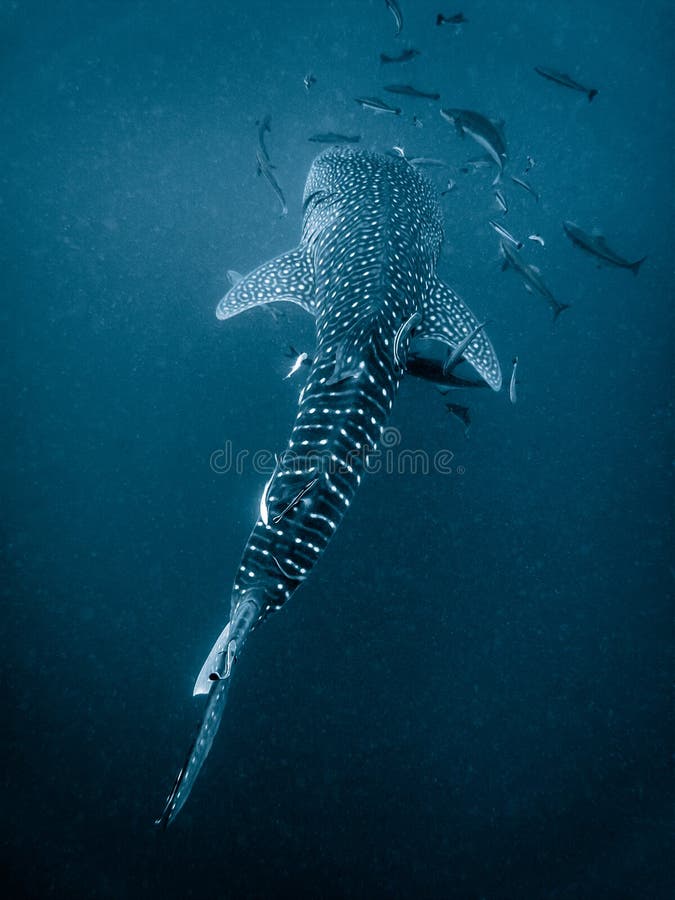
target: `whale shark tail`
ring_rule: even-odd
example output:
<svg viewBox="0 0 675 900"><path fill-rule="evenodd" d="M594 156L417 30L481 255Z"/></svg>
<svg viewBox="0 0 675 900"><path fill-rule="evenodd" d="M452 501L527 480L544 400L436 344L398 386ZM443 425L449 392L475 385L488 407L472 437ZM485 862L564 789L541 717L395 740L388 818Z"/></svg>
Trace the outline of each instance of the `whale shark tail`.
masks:
<svg viewBox="0 0 675 900"><path fill-rule="evenodd" d="M228 696L233 666L243 646L250 631L260 616L263 600L262 594L250 590L245 594L236 607L231 620L225 628L209 653L195 684L194 695L208 694L209 698L196 735L190 747L184 763L179 771L161 814L154 822L165 830L179 813L189 796L213 743L222 719Z"/></svg>

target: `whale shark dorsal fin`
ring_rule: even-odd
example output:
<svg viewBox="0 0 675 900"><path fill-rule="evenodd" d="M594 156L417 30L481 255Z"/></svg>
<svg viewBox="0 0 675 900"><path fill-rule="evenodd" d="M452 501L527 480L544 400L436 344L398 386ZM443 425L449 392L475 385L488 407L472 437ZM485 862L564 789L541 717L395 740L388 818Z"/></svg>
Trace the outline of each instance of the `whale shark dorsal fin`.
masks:
<svg viewBox="0 0 675 900"><path fill-rule="evenodd" d="M423 305L423 321L416 330L416 336L441 341L453 349L472 331L477 332L462 354L464 359L471 365L494 391L500 390L502 382L502 375L499 362L491 343L484 330L479 328L480 323L471 311L452 289L437 279Z"/></svg>
<svg viewBox="0 0 675 900"><path fill-rule="evenodd" d="M230 318L246 310L266 303L283 301L296 303L311 314L315 314L315 290L313 269L306 248L298 247L263 264L235 283L219 302L216 311L217 317L222 320Z"/></svg>

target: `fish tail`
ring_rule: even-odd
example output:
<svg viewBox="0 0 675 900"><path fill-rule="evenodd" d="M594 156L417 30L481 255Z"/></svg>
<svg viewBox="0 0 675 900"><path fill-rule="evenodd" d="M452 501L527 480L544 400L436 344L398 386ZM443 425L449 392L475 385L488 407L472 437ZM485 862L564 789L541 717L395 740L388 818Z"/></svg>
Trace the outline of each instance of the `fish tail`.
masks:
<svg viewBox="0 0 675 900"><path fill-rule="evenodd" d="M646 260L647 256L646 256L628 266L633 272L634 275L637 276L642 263Z"/></svg>
<svg viewBox="0 0 675 900"><path fill-rule="evenodd" d="M590 103L598 93L598 89L590 89L588 92L588 99Z"/></svg>
<svg viewBox="0 0 675 900"><path fill-rule="evenodd" d="M560 314L565 310L571 307L571 304L557 303L554 309L553 320L555 322Z"/></svg>
<svg viewBox="0 0 675 900"><path fill-rule="evenodd" d="M262 595L249 590L240 601L230 622L222 632L208 656L197 680L194 693L210 693L196 736L191 745L183 765L178 773L161 815L155 820L155 824L165 829L172 823L188 798L211 748L221 722L228 696L233 665L251 629L259 617L263 601Z"/></svg>

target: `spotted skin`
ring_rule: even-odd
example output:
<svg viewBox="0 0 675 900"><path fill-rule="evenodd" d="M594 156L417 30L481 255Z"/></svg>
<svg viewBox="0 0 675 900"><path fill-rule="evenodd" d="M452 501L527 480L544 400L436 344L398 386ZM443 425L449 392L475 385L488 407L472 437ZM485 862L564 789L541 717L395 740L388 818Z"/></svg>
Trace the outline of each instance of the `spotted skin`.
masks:
<svg viewBox="0 0 675 900"><path fill-rule="evenodd" d="M301 245L238 281L218 304L217 317L224 320L258 304L283 300L297 303L316 317L317 347L288 444L264 490L257 521L244 550L231 596L231 622L209 653L194 691L211 695L199 732L158 823L168 825L183 805L210 748L225 702L231 667L251 625L258 622L285 603L308 576L345 515L365 471L367 450L377 450L404 371L412 335L442 340L452 349L479 324L461 300L435 276L443 234L441 214L431 183L404 159L379 156L355 148L332 148L319 155L312 166L305 187ZM464 356L495 390L502 384L499 363L483 330L466 347Z"/></svg>

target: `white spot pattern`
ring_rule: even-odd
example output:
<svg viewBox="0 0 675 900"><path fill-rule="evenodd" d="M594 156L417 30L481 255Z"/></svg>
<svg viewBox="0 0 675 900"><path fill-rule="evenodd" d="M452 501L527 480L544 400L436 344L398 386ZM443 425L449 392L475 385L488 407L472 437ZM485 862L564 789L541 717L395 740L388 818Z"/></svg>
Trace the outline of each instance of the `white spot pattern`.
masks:
<svg viewBox="0 0 675 900"><path fill-rule="evenodd" d="M234 286L217 307L219 318L226 318L259 303L282 299L294 301L316 315L317 353L301 395L287 453L283 455L267 488L266 505L275 528L258 519L243 555L232 598L232 612L242 594L253 588L264 591L262 616L281 606L307 576L338 526L362 478L365 452L377 446L397 392L412 335L401 328L418 312L424 317L417 333L451 342L467 334L474 320L467 308L434 275L443 235L440 210L430 183L404 160L380 156L350 148L333 148L316 157L305 186L302 242L297 249L262 266ZM494 388L499 367L488 340L481 331L468 347L467 356ZM396 334L398 358L393 352Z"/></svg>

